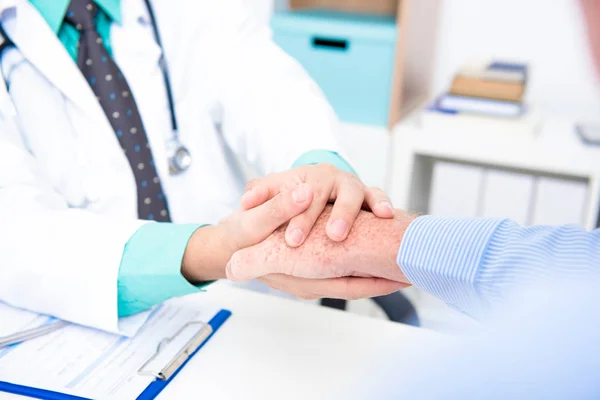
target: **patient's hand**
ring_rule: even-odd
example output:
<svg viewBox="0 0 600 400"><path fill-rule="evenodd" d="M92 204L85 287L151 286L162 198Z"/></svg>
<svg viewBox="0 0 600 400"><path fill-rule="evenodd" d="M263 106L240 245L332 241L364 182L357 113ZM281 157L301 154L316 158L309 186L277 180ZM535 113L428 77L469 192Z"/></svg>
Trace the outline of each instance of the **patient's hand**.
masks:
<svg viewBox="0 0 600 400"><path fill-rule="evenodd" d="M342 242L335 242L328 237L325 228L332 207L328 207L320 217L304 244L297 248L288 247L285 240L285 226L279 229L263 242L235 253L227 267L227 278L236 281L245 281L255 279L261 279L272 287L292 293L303 298L320 298L324 297L349 299L378 296L390 293L408 285L406 278L396 263L396 257L404 232L414 217L397 210L395 219L381 219L366 211L361 211L346 240Z"/></svg>

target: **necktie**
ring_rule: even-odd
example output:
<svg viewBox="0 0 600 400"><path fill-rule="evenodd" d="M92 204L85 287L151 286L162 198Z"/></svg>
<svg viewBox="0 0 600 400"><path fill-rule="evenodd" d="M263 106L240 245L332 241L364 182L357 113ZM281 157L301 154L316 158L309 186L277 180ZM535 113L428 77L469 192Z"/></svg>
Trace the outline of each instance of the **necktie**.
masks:
<svg viewBox="0 0 600 400"><path fill-rule="evenodd" d="M103 44L95 25L95 16L97 12L97 6L90 0L72 0L64 20L75 27L80 32L79 47L77 61L78 66L90 85L97 97L116 134L120 144L127 157L136 181L138 202L138 218L165 222L171 221L166 200L154 163L146 133L136 104L128 84L125 78Z"/></svg>

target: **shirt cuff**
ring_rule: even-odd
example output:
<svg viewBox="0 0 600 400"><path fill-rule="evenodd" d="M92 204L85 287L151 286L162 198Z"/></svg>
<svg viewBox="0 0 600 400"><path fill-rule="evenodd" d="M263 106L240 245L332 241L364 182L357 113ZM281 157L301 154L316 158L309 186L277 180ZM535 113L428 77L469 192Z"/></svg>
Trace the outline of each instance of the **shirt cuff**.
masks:
<svg viewBox="0 0 600 400"><path fill-rule="evenodd" d="M344 171L352 173L356 175L355 171L346 160L337 153L337 152L326 150L313 150L303 154L296 160L292 166L294 168L305 165L313 165L323 163L327 163L331 164L337 168Z"/></svg>
<svg viewBox="0 0 600 400"><path fill-rule="evenodd" d="M481 317L489 307L478 286L478 279L488 244L500 224L504 220L486 219L466 219L443 217L424 216L418 218L411 223L404 236L398 253L397 262L408 279L413 285L424 290L445 301L448 305L476 318Z"/></svg>
<svg viewBox="0 0 600 400"><path fill-rule="evenodd" d="M146 310L170 298L187 295L200 291L206 284L195 286L189 283L181 274L181 265L184 253L189 239L196 230L205 225L190 224L148 223L139 228L126 244L121 261L118 280L118 309L119 317L129 316Z"/></svg>

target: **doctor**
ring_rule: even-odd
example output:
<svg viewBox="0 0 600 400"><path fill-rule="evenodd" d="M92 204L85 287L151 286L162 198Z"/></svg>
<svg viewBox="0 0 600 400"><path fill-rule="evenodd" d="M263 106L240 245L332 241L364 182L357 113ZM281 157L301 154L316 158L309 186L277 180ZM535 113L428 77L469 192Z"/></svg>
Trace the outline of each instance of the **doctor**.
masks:
<svg viewBox="0 0 600 400"><path fill-rule="evenodd" d="M334 135L339 126L331 107L302 69L271 42L269 31L246 14L241 1L156 1L153 8L143 0L11 0L2 2L0 19L5 38L1 56L2 75L10 91L1 101L0 154L0 301L85 325L118 331L118 317L139 313L168 298L197 292L205 282L224 277L225 264L235 251L260 241L291 218L286 239L291 246L301 245L328 201L336 202L326 233L337 242L345 239L364 201L379 217L393 217L388 197L378 189L366 189L340 154ZM237 211L244 182L233 156L241 157L263 174L279 173L246 194L245 211ZM386 284L364 288L372 296L395 289ZM268 198L274 198L260 207L261 215L250 209Z"/></svg>

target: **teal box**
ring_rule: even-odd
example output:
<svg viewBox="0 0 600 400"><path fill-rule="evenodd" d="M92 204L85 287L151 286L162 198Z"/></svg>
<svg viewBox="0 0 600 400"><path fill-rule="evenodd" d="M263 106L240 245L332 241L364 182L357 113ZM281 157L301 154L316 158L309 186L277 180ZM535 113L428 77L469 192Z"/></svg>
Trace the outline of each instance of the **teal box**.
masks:
<svg viewBox="0 0 600 400"><path fill-rule="evenodd" d="M320 10L275 13L271 22L275 42L285 51L300 62L321 88L342 121L381 126L388 126L392 80L397 34L395 17L343 13Z"/></svg>

